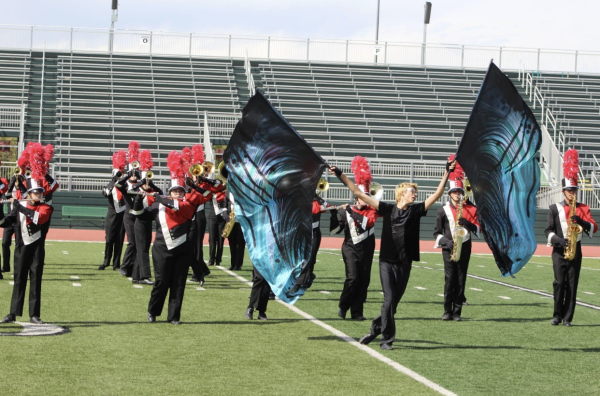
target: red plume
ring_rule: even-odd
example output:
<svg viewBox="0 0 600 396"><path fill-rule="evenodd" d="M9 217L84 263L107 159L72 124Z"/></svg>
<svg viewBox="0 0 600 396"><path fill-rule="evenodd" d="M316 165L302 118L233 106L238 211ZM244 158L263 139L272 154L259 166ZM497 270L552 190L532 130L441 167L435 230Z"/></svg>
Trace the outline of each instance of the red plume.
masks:
<svg viewBox="0 0 600 396"><path fill-rule="evenodd" d="M354 174L355 183L364 187L366 192L370 191L369 190L372 179L372 177L369 164L367 159L360 156L355 156L351 163L351 169Z"/></svg>
<svg viewBox="0 0 600 396"><path fill-rule="evenodd" d="M130 141L128 149L127 156L128 161L130 164L135 161L138 161L139 157L139 150L140 146L138 142L134 141Z"/></svg>
<svg viewBox="0 0 600 396"><path fill-rule="evenodd" d="M123 150L119 150L113 154L112 161L113 165L113 169L117 169L121 171L124 171L126 164L126 154Z"/></svg>
<svg viewBox="0 0 600 396"><path fill-rule="evenodd" d="M151 170L153 166L152 155L150 151L151 150L144 150L139 153L139 157L140 169L142 171L147 171Z"/></svg>
<svg viewBox="0 0 600 396"><path fill-rule="evenodd" d="M48 164L45 158L46 153L46 149L39 143L34 143L30 149L30 168L32 173L31 175L32 179L39 180L43 179L48 172Z"/></svg>
<svg viewBox="0 0 600 396"><path fill-rule="evenodd" d="M455 181L458 180L464 180L465 176L465 174L463 169L457 161L454 169L449 175L449 180ZM448 158L448 162L451 162L455 160L455 154L453 154Z"/></svg>
<svg viewBox="0 0 600 396"><path fill-rule="evenodd" d="M49 163L52 159L54 154L54 148L51 144L47 144L44 149L45 149L45 156L44 154L45 161Z"/></svg>
<svg viewBox="0 0 600 396"><path fill-rule="evenodd" d="M30 161L30 145L28 144L21 154L17 162L18 167L19 167L23 170L24 170L29 167Z"/></svg>
<svg viewBox="0 0 600 396"><path fill-rule="evenodd" d="M197 144L192 146L192 164L201 164L205 162L205 155L202 144Z"/></svg>
<svg viewBox="0 0 600 396"><path fill-rule="evenodd" d="M192 162L192 150L188 147L184 147L182 150L182 157L186 164L187 169L188 168L191 166Z"/></svg>
<svg viewBox="0 0 600 396"><path fill-rule="evenodd" d="M573 149L570 149L565 152L563 159L563 174L564 178L571 180L576 186L578 178L579 172L579 158L577 150Z"/></svg>
<svg viewBox="0 0 600 396"><path fill-rule="evenodd" d="M186 171L185 166L184 160L182 154L174 150L168 154L167 159L167 166L169 169L170 175L172 179L176 179L181 180L185 178Z"/></svg>

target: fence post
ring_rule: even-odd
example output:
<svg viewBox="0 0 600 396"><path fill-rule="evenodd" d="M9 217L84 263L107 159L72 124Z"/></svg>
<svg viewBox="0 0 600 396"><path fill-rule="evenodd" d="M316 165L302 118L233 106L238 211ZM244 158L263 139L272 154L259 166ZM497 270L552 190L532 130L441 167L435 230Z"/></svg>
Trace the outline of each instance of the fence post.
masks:
<svg viewBox="0 0 600 396"><path fill-rule="evenodd" d="M268 38L268 46L267 59L271 60L270 59L270 43L271 45L270 35Z"/></svg>
<svg viewBox="0 0 600 396"><path fill-rule="evenodd" d="M192 42L193 36L192 38L192 33L190 33L189 42L189 54L190 58L192 54Z"/></svg>
<svg viewBox="0 0 600 396"><path fill-rule="evenodd" d="M412 183L414 178L414 164L415 163L411 162L410 167L410 183Z"/></svg>
<svg viewBox="0 0 600 396"><path fill-rule="evenodd" d="M309 54L310 42L310 38L307 38L307 61L309 61Z"/></svg>
<svg viewBox="0 0 600 396"><path fill-rule="evenodd" d="M349 44L349 40L346 40L346 53L345 60L347 64L348 62L348 56Z"/></svg>
<svg viewBox="0 0 600 396"><path fill-rule="evenodd" d="M153 37L153 33L154 32L150 31L150 36L149 49L149 53L151 56L152 52L152 47Z"/></svg>
<svg viewBox="0 0 600 396"><path fill-rule="evenodd" d="M464 45L462 45L461 54L461 68L464 68Z"/></svg>
<svg viewBox="0 0 600 396"><path fill-rule="evenodd" d="M70 37L70 51L72 54L73 50L73 28L71 28Z"/></svg>
<svg viewBox="0 0 600 396"><path fill-rule="evenodd" d="M228 44L228 57L231 58L231 44L232 40L231 35L229 35Z"/></svg>
<svg viewBox="0 0 600 396"><path fill-rule="evenodd" d="M34 28L32 24L31 28L30 41L30 51L33 50L33 44Z"/></svg>
<svg viewBox="0 0 600 396"><path fill-rule="evenodd" d="M537 70L539 74L540 66L540 50L538 47L537 56Z"/></svg>
<svg viewBox="0 0 600 396"><path fill-rule="evenodd" d="M575 66L574 71L577 72L578 66L578 51L575 51Z"/></svg>
<svg viewBox="0 0 600 396"><path fill-rule="evenodd" d="M385 53L384 54L384 64L387 64L387 40L385 43L385 47L384 49Z"/></svg>
<svg viewBox="0 0 600 396"><path fill-rule="evenodd" d="M499 68L502 68L502 47L500 47L499 52Z"/></svg>

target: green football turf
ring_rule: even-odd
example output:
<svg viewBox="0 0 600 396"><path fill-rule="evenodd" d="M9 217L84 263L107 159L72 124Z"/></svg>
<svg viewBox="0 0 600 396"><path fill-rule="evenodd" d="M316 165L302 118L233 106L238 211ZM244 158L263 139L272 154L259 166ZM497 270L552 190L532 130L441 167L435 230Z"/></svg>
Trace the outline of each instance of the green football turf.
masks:
<svg viewBox="0 0 600 396"><path fill-rule="evenodd" d="M276 302L269 302L269 322L247 321L244 316L250 289L246 284L213 266L203 290L188 282L182 313L183 326L166 324L166 309L155 325L145 321L151 287L134 288L128 280L112 270L96 271L102 260L104 244L48 242L43 289L42 320L70 328L70 334L41 337L0 337L2 383L0 395L58 394L123 395L219 394L354 395L436 394L431 390ZM463 395L548 394L600 394L600 380L597 375L600 365L600 311L578 306L572 328L550 326L552 299L471 278L467 282L468 306L463 309L463 322L441 322L444 279L441 254L422 254L422 263L415 263L406 293L397 312L397 338L394 351L382 351L384 355L453 392ZM342 320L336 316L339 296L343 285L344 267L339 250L323 250L319 253L314 286L295 305L300 309L357 339L369 331L369 322ZM469 273L535 290L551 292L553 276L550 258L534 257L515 278L501 278L491 256L472 256ZM583 301L600 306L600 265L598 260L585 259L581 276L578 296ZM375 260L365 314L370 320L378 314L382 300L377 264ZM7 279L0 281L0 316L8 313L11 289ZM19 332L19 325L0 325L0 333ZM248 258L240 275L250 280ZM369 346L380 352L377 340ZM228 257L223 262L228 268Z"/></svg>

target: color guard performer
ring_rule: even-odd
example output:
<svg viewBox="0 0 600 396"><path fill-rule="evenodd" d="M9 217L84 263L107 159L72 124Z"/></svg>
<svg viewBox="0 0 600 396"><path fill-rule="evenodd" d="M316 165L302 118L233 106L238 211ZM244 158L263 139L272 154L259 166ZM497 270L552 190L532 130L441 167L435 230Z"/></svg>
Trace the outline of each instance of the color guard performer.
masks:
<svg viewBox="0 0 600 396"><path fill-rule="evenodd" d="M115 186L120 177L125 173L126 159L126 153L122 150L113 154L112 159L113 166L112 179L105 187L102 192L104 196L108 199L108 210L105 223L105 245L104 260L103 264L98 267L98 270L103 270L109 266L112 258L114 271L120 269L122 248L123 247L125 231L123 225L123 220L126 208L125 201L121 192Z"/></svg>
<svg viewBox="0 0 600 396"><path fill-rule="evenodd" d="M553 287L554 291L554 312L551 325L559 325L562 321L565 326L570 327L573 317L576 304L577 287L581 269L582 255L581 239L584 231L591 238L590 233L597 233L598 227L591 215L589 206L577 202L579 167L578 152L572 149L564 153L562 188L564 200L558 203L550 205L545 233L548 240L548 246L553 246L552 256L554 275Z"/></svg>
<svg viewBox="0 0 600 396"><path fill-rule="evenodd" d="M381 311L381 315L374 319L371 326L371 331L360 339L361 344L368 344L382 333L381 348L387 350L393 349L392 345L395 338L395 321L394 317L398 304L404 293L408 282L413 261L420 261L419 246L420 218L427 214L427 210L442 196L449 171L454 169L454 163L447 163L445 173L436 191L423 202L415 203L417 195L417 185L413 183L402 183L397 186L395 191L396 203L392 204L376 200L364 193L345 175L336 167L329 168L351 191L355 196L378 211L383 218L383 227L381 240L380 261L380 275L384 296L384 300Z"/></svg>
<svg viewBox="0 0 600 396"><path fill-rule="evenodd" d="M450 200L445 205L438 209L434 234L436 241L434 248L441 248L444 261L445 282L444 291L444 313L441 320L448 320L461 321L461 314L465 299L464 295L468 266L470 259L472 246L471 233L473 233L479 238L480 229L475 206L465 199L464 178L464 171L457 162L455 169L449 176L449 193ZM454 246L454 241L460 244L460 249ZM454 161L454 154L448 160Z"/></svg>
<svg viewBox="0 0 600 396"><path fill-rule="evenodd" d="M11 303L10 312L0 323L11 323L15 321L17 316L22 316L28 277L30 278L29 305L29 313L31 323L39 324L43 323L40 318L41 304L41 290L45 253L45 240L43 225L49 221L54 208L42 202L44 195L43 180L48 171L48 163L50 159L45 159L45 149L41 144L37 143L31 147L31 177L26 180L26 185L20 184L20 189L15 192L15 197L10 199L14 209L5 218L2 207L0 210L0 226L14 225L16 234L15 243L15 258L14 285ZM22 196L25 200L20 200Z"/></svg>

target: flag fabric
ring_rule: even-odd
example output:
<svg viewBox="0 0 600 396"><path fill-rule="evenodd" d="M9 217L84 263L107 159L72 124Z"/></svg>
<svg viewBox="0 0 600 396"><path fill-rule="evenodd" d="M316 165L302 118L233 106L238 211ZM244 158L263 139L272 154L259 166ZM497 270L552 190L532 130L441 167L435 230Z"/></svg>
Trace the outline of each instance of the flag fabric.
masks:
<svg viewBox="0 0 600 396"><path fill-rule="evenodd" d="M534 224L536 212L536 197L540 184L540 171L536 158L536 153L539 149L542 141L541 130L532 113L509 78L492 62L484 79L457 152L457 159L463 168L472 186L479 221L486 241L493 253L497 265L503 276L516 274L528 261L534 253L537 246L534 230Z"/></svg>
<svg viewBox="0 0 600 396"><path fill-rule="evenodd" d="M255 269L267 280L275 294L285 302L294 303L304 292L303 288L291 295L290 291L304 266L310 258L312 243L312 205L318 181L326 167L326 163L258 90L243 110L241 119L236 126L223 156L228 174L228 188L234 196L236 217L242 228L250 257Z"/></svg>

